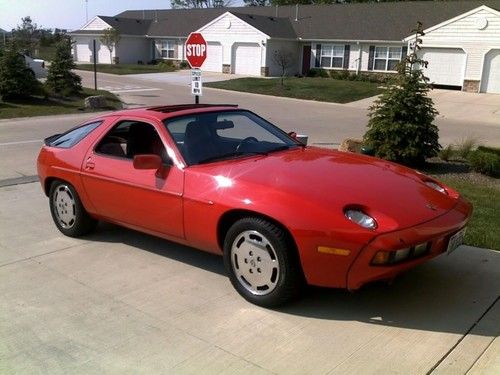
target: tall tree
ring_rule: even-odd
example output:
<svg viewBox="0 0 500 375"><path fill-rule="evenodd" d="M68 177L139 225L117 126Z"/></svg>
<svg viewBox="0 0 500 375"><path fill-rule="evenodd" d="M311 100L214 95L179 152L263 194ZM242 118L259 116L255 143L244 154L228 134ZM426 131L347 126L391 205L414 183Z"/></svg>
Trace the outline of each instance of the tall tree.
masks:
<svg viewBox="0 0 500 375"><path fill-rule="evenodd" d="M38 44L38 39L39 29L37 24L33 22L30 16L25 16L27 17L22 18L22 24L18 25L16 29L12 31L12 36L17 42L17 46L26 54L32 57Z"/></svg>
<svg viewBox="0 0 500 375"><path fill-rule="evenodd" d="M46 84L50 91L58 95L65 96L79 93L82 89L80 76L79 76L71 71L76 68L76 66L71 55L71 42L67 39L63 39L56 44L56 48L55 57L49 68Z"/></svg>
<svg viewBox="0 0 500 375"><path fill-rule="evenodd" d="M112 54L113 51L116 46L121 38L120 34L117 29L112 28L108 28L103 31L103 35L100 38L100 42L109 50L110 56L110 63L113 63Z"/></svg>
<svg viewBox="0 0 500 375"><path fill-rule="evenodd" d="M245 6L267 6L271 5L271 0L243 0Z"/></svg>
<svg viewBox="0 0 500 375"><path fill-rule="evenodd" d="M231 5L233 0L171 0L171 7L175 9L182 8L188 9L195 8L210 8L227 7Z"/></svg>

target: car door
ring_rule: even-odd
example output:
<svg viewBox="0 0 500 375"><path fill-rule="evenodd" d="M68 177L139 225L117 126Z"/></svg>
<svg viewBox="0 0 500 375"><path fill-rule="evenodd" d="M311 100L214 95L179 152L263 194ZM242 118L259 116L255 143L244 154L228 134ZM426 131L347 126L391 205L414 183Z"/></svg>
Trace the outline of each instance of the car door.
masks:
<svg viewBox="0 0 500 375"><path fill-rule="evenodd" d="M184 173L167 155L174 155L169 138L161 124L132 118L119 118L88 151L82 164L82 179L85 190L91 202L100 216L109 220L142 229L180 238L184 237L182 200ZM139 154L149 154L156 153L162 157L164 165L160 174L157 170L136 170L133 165L133 156Z"/></svg>

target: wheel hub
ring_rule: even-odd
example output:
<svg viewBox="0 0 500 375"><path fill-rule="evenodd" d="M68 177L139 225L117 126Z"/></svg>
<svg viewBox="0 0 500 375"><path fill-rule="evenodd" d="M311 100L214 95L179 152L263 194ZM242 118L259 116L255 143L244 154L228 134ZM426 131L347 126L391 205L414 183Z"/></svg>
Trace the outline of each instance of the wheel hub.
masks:
<svg viewBox="0 0 500 375"><path fill-rule="evenodd" d="M236 237L231 248L231 259L233 268L236 276L240 284L251 293L255 295L265 295L271 293L276 287L279 277L279 263L274 249L268 239L260 233L256 231L244 231Z"/></svg>
<svg viewBox="0 0 500 375"><path fill-rule="evenodd" d="M76 210L75 201L73 195L70 190L67 186L62 185L58 187L54 194L53 201L56 216L59 223L63 228L70 228L74 225L76 218Z"/></svg>

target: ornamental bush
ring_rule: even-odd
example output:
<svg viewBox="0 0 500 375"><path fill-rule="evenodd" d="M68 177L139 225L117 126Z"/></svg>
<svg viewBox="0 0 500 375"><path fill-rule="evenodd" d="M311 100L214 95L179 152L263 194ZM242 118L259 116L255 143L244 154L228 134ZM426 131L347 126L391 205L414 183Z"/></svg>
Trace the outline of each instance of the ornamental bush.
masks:
<svg viewBox="0 0 500 375"><path fill-rule="evenodd" d="M438 112L434 109L432 98L427 97L428 87L419 69L406 74L398 75L395 81L370 109L368 129L364 137L365 142L374 148L376 156L389 160L409 165L417 165L423 163L426 158L436 156L440 149L438 138L438 129L433 122Z"/></svg>
<svg viewBox="0 0 500 375"><path fill-rule="evenodd" d="M500 156L493 152L485 151L478 149L477 150L470 152L468 156L469 161L473 170L480 173L496 177L500 176Z"/></svg>
<svg viewBox="0 0 500 375"><path fill-rule="evenodd" d="M37 95L42 94L41 85L31 70L26 64L24 56L20 52L19 48L13 40L7 44L0 52L0 97L5 101L15 99L27 98L33 95Z"/></svg>
<svg viewBox="0 0 500 375"><path fill-rule="evenodd" d="M438 113L435 109L432 99L427 96L430 87L425 76L419 66L427 66L427 62L418 59L415 53L412 53L400 67L392 82L388 88L370 108L368 129L364 137L365 142L374 148L376 156L389 160L412 166L424 163L426 158L437 156L441 147L438 141L438 128L432 123Z"/></svg>
<svg viewBox="0 0 500 375"><path fill-rule="evenodd" d="M47 88L53 93L60 96L76 95L82 91L81 81L81 77L71 71L76 68L76 66L71 55L71 45L69 40L65 39L57 43L56 46L55 57L49 68L46 83Z"/></svg>

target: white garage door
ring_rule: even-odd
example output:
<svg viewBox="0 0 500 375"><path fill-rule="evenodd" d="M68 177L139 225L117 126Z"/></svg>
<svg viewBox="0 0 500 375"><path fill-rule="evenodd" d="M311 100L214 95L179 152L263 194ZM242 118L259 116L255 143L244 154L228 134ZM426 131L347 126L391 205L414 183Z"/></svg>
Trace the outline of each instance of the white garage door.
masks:
<svg viewBox="0 0 500 375"><path fill-rule="evenodd" d="M207 57L205 61L202 66L202 71L215 72L222 72L223 59L223 55L222 44L213 42L207 42Z"/></svg>
<svg viewBox="0 0 500 375"><path fill-rule="evenodd" d="M249 43L247 44L241 43L233 45L233 54L232 58L233 72L236 74L251 75L260 76L261 68L261 49L258 43Z"/></svg>
<svg viewBox="0 0 500 375"><path fill-rule="evenodd" d="M83 62L90 62L91 58L91 51L89 47L89 42L88 40L84 41L77 41L76 44L76 61Z"/></svg>
<svg viewBox="0 0 500 375"><path fill-rule="evenodd" d="M464 51L460 49L434 48L422 48L419 54L422 56L423 60L428 61L428 67L424 70L424 74L431 80L428 82L443 85L462 86L463 84L464 71L466 59L466 55Z"/></svg>
<svg viewBox="0 0 500 375"><path fill-rule="evenodd" d="M98 40L96 43L96 49L98 49L97 54L97 62L100 63L110 64L111 62L110 52L108 48L103 44L101 44Z"/></svg>
<svg viewBox="0 0 500 375"><path fill-rule="evenodd" d="M496 49L488 52L485 57L484 64L482 80L481 88L481 92L496 93L500 93L500 49Z"/></svg>

